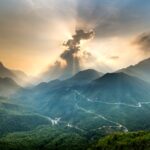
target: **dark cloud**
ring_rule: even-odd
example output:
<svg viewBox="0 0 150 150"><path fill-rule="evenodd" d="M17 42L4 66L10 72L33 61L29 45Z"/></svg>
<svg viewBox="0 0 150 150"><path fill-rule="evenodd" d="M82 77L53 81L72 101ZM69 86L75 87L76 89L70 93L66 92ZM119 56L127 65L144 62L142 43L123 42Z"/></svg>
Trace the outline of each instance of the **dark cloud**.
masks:
<svg viewBox="0 0 150 150"><path fill-rule="evenodd" d="M80 67L80 59L83 59L79 57L78 58L78 53L80 50L80 44L81 40L86 40L91 39L94 35L94 31L85 32L84 30L80 29L81 30L76 30L75 35L72 36L72 39L70 39L66 42L62 43L64 44L62 45L66 47L66 49L60 56L61 59L65 61L66 64L63 68L60 61L56 61L56 63L52 66L50 68L45 74L46 76L50 76L54 79L55 78L66 78L70 77L82 69ZM84 51L83 53L83 57L89 57L90 53Z"/></svg>
<svg viewBox="0 0 150 150"><path fill-rule="evenodd" d="M70 39L66 42L63 45L68 49L64 51L60 56L64 61L65 59L66 65L66 67L64 73L65 71L66 76L70 76L74 74L80 70L80 60L77 55L78 51L80 51L80 41L83 40L87 40L93 37L94 36L94 32L93 31L85 32L86 31L79 29L81 30L76 30L76 34L72 36L72 39Z"/></svg>
<svg viewBox="0 0 150 150"><path fill-rule="evenodd" d="M0 0L0 50L7 55L11 55L10 50L15 54L23 53L25 57L27 51L30 55L30 51L35 52L39 51L43 53L43 51L48 50L52 52L59 55L60 53L56 46L63 38L68 33L72 32L77 29L82 29L86 30L93 29L96 35L96 38L106 38L128 36L147 31L150 25L150 1L136 0L86 0L84 1L78 0L17 0ZM67 64L70 64L70 69L72 65L75 68L70 70L78 70L80 67L80 60L76 57L74 58L72 57L76 51L79 51L78 46L70 52L69 46L71 48L73 46L72 39L65 43L68 48L64 53L60 57L65 60ZM77 44L78 45L78 39L76 39ZM56 35L56 30L58 32ZM59 66L56 62L57 66Z"/></svg>
<svg viewBox="0 0 150 150"><path fill-rule="evenodd" d="M48 67L46 71L45 72L41 74L41 78L43 78L41 80L47 81L57 79L61 77L62 75L63 69L61 65L61 62L60 61L56 61L52 66Z"/></svg>
<svg viewBox="0 0 150 150"><path fill-rule="evenodd" d="M77 50L78 52L79 47L78 47L80 43L81 40L86 40L92 38L94 36L94 32L92 31L88 32L84 32L84 30L80 29L81 30L76 30L76 34L72 36L72 39L70 39L65 43L62 45L66 46L71 50L75 50L76 51Z"/></svg>
<svg viewBox="0 0 150 150"><path fill-rule="evenodd" d="M117 60L121 57L117 56L111 56L110 59L115 60Z"/></svg>
<svg viewBox="0 0 150 150"><path fill-rule="evenodd" d="M41 38L38 38L40 34L42 35L47 31L43 30L47 28L47 24L52 24L52 22L58 20L58 25L63 19L66 23L72 20L76 20L76 27L79 28L89 29L93 28L96 34L96 38L101 38L115 36L121 36L131 34L135 32L142 32L149 28L150 24L150 17L149 13L150 7L150 1L136 0L122 0L124 1L116 0L88 0L84 1L78 0L59 0L55 1L43 0L32 1L28 0L7 0L3 1L0 1L0 43L1 47L6 47L11 46L8 48L15 47L16 50L19 47L28 45L32 47L32 45L36 45L44 41L40 42ZM53 26L50 28L57 28L57 26Z"/></svg>
<svg viewBox="0 0 150 150"><path fill-rule="evenodd" d="M150 53L150 33L144 33L140 35L135 39L134 44L138 45L143 52Z"/></svg>
<svg viewBox="0 0 150 150"><path fill-rule="evenodd" d="M149 28L150 23L149 19L150 17L149 13L150 5L150 1L134 0L122 0L124 1L116 0L113 1L109 0L85 0L87 1L82 1L82 6L79 0L78 6L78 10L77 11L79 22L83 21L82 22L82 23L77 25L87 28L88 27L93 27L96 33L96 37L99 38L109 37L116 36L123 36L128 35L139 32L140 31L144 31Z"/></svg>

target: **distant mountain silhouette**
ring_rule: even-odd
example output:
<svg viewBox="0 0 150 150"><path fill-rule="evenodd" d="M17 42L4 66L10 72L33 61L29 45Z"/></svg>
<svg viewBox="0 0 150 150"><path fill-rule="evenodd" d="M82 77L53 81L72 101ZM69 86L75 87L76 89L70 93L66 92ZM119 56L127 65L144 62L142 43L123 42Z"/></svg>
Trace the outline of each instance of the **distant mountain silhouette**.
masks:
<svg viewBox="0 0 150 150"><path fill-rule="evenodd" d="M0 62L0 77L2 78L6 78L7 77L12 79L19 84L23 85L28 79L28 77L24 72L17 70L8 69L8 68L4 66L2 62Z"/></svg>
<svg viewBox="0 0 150 150"><path fill-rule="evenodd" d="M62 87L64 88L65 86L65 88L77 86L84 84L87 84L93 80L97 79L98 78L103 75L103 74L97 71L92 69L87 69L89 70L84 70L79 72L72 77L68 79L64 80L53 80L49 82L43 82L39 84L32 89L37 90L39 90L39 92L43 92L41 91L45 92L51 90L49 89L53 89Z"/></svg>
<svg viewBox="0 0 150 150"><path fill-rule="evenodd" d="M102 73L101 73L93 69L86 69L88 70L84 70L79 72L72 77L73 78L67 79L70 81L84 83L92 82L91 81L96 79L102 76L104 74Z"/></svg>
<svg viewBox="0 0 150 150"><path fill-rule="evenodd" d="M3 77L13 78L11 79L16 79L17 77L14 72L7 68L1 63L3 62L0 62L0 77L5 78Z"/></svg>
<svg viewBox="0 0 150 150"><path fill-rule="evenodd" d="M61 81L57 79L58 80L53 80L49 82L43 82L34 87L33 88L34 92L36 90L42 91L45 91L58 85L62 82Z"/></svg>
<svg viewBox="0 0 150 150"><path fill-rule="evenodd" d="M136 77L130 76L124 73L107 73L105 75L89 84L87 90L86 87L84 93L89 97L94 100L98 100L108 102L121 102L132 103L136 103L139 101L149 101L150 97L150 84L149 84L142 80Z"/></svg>
<svg viewBox="0 0 150 150"><path fill-rule="evenodd" d="M130 76L124 73L108 73L97 79L92 81L89 80L92 78L88 78L88 83L86 77L83 79L86 79L84 83L82 79L81 81L81 77L83 78L83 76L84 72L80 72L71 78L63 81L55 80L48 83L42 83L28 91L29 92L22 93L23 97L25 96L26 97L25 102L28 98L30 104L31 96L32 98L32 103L35 99L35 103L39 103L40 108L41 110L43 105L45 108L42 112L46 111L46 113L50 113L49 110L53 105L53 109L60 111L59 104L60 103L67 106L68 104L75 105L74 96L74 91L78 91L82 96L79 98L82 99L86 102L84 97L88 98L92 101L108 102L115 103L124 103L136 105L139 103L137 102L148 101L149 103L150 95L150 84L136 77Z"/></svg>
<svg viewBox="0 0 150 150"><path fill-rule="evenodd" d="M0 96L8 97L16 92L22 88L14 81L10 78L0 78Z"/></svg>
<svg viewBox="0 0 150 150"><path fill-rule="evenodd" d="M129 75L138 77L139 78L146 81L150 82L150 58L149 58L145 60L144 60L133 66L130 66L126 68L122 69L116 72L123 72Z"/></svg>
<svg viewBox="0 0 150 150"><path fill-rule="evenodd" d="M20 92L13 98L17 98L21 104L25 104L31 106L33 110L43 115L49 116L51 118L60 118L63 123L72 124L82 129L87 130L97 129L100 127L105 127L99 130L106 133L109 129L117 131L127 131L127 129L143 129L147 126L149 126L149 121L144 121L149 119L150 88L150 84L136 77L128 75L124 73L108 73L96 79L91 78L90 70L84 72L80 72L71 78L63 81L57 80L52 81L47 83L42 83L30 89L24 89ZM143 121L146 124L143 127ZM145 118L142 116L145 115ZM134 116L138 116L137 118Z"/></svg>

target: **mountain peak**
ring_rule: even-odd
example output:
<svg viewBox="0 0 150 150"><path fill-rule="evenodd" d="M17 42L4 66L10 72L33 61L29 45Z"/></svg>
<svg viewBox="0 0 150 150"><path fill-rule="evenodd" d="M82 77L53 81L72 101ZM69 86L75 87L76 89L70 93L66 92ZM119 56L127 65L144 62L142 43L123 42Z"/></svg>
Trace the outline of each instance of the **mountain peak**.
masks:
<svg viewBox="0 0 150 150"><path fill-rule="evenodd" d="M3 67L4 69L4 66L2 62L0 60L0 67Z"/></svg>
<svg viewBox="0 0 150 150"><path fill-rule="evenodd" d="M118 72L120 73L107 73L101 78L112 77L123 77L128 76L128 75L122 72Z"/></svg>
<svg viewBox="0 0 150 150"><path fill-rule="evenodd" d="M101 75L102 77L102 73L99 72L93 69L86 69L88 70L84 70L79 72L72 77L72 79L77 80L93 80L100 77Z"/></svg>
<svg viewBox="0 0 150 150"><path fill-rule="evenodd" d="M137 66L144 67L149 67L150 63L150 58L148 58L144 60L135 65L135 66L139 65Z"/></svg>
<svg viewBox="0 0 150 150"><path fill-rule="evenodd" d="M149 77L150 71L150 58L143 60L137 64L136 65L132 65L126 68L122 69L116 72L123 72L131 76L134 76L139 78L148 82L150 82L150 75Z"/></svg>
<svg viewBox="0 0 150 150"><path fill-rule="evenodd" d="M120 73L107 73L95 81L97 81L103 79L107 79L112 78L110 79L119 78L125 78L130 77L128 75L122 72L118 72Z"/></svg>

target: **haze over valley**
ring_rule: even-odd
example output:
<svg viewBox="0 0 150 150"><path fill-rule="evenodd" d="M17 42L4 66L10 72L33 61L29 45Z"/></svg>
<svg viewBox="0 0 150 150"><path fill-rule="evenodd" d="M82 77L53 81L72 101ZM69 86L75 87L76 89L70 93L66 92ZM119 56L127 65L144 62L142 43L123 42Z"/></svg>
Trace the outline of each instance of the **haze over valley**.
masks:
<svg viewBox="0 0 150 150"><path fill-rule="evenodd" d="M79 150L132 150L146 150L150 149L150 49L150 18L149 14L150 2L139 0L127 0L123 1L115 0L113 2L109 0L89 0L82 2L78 0L55 0L57 1L39 0L35 1L29 0L7 0L0 2L0 150Z"/></svg>

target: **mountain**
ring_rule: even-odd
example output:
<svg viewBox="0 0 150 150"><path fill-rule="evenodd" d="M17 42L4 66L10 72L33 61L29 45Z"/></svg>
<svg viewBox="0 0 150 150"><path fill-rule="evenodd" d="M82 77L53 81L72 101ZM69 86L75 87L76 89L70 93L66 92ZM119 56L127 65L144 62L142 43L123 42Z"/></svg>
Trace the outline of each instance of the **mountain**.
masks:
<svg viewBox="0 0 150 150"><path fill-rule="evenodd" d="M145 60L144 60L133 66L130 66L126 68L122 69L116 72L123 72L129 75L138 77L139 78L148 82L150 82L150 58L149 58Z"/></svg>
<svg viewBox="0 0 150 150"><path fill-rule="evenodd" d="M0 96L8 97L16 92L21 89L23 88L21 87L14 81L10 78L6 78L8 77L4 78L0 78Z"/></svg>
<svg viewBox="0 0 150 150"><path fill-rule="evenodd" d="M87 83L91 82L91 81L96 79L102 76L104 74L102 73L101 73L93 69L89 69L81 71L76 74L71 78L66 81L74 82L75 84L75 82L82 83Z"/></svg>
<svg viewBox="0 0 150 150"><path fill-rule="evenodd" d="M83 88L85 89L84 92L87 96L94 100L98 100L106 102L121 102L132 103L136 103L139 101L149 101L150 97L150 84L149 84L144 81L132 76L130 76L124 73L107 73L105 75L89 84L88 88Z"/></svg>
<svg viewBox="0 0 150 150"><path fill-rule="evenodd" d="M117 133L109 135L101 139L97 142L92 145L90 150L121 150L149 150L150 148L150 132L138 131L140 132L123 133Z"/></svg>
<svg viewBox="0 0 150 150"><path fill-rule="evenodd" d="M14 70L8 69L8 68L4 66L2 62L0 62L0 77L3 78L7 78L5 77L13 79L14 81L21 85L25 84L26 81L27 83L28 77L24 72L18 70Z"/></svg>
<svg viewBox="0 0 150 150"><path fill-rule="evenodd" d="M12 132L27 131L31 130L35 128L40 125L51 125L51 123L47 117L39 115L33 111L30 107L26 107L22 105L18 105L15 101L16 100L12 99L4 98L0 97L0 121L1 119L0 128L0 137L7 134ZM1 148L1 143L0 145L0 150Z"/></svg>
<svg viewBox="0 0 150 150"><path fill-rule="evenodd" d="M56 89L61 88L67 88L77 86L81 86L81 85L90 83L91 81L96 79L103 75L103 74L97 71L92 69L88 69L88 70L81 71L76 74L72 77L68 79L64 80L58 80L58 79L50 81L51 82L43 82L39 84L32 89L34 91L39 91L39 93L46 92L47 92L53 89L58 88Z"/></svg>
<svg viewBox="0 0 150 150"><path fill-rule="evenodd" d="M38 92L46 91L50 89L60 85L62 81L61 81L57 79L55 80L53 80L49 82L43 82L39 84L32 88L33 91L40 91Z"/></svg>
<svg viewBox="0 0 150 150"><path fill-rule="evenodd" d="M150 85L146 82L135 77L122 73L110 73L106 74L99 78L90 82L83 83L79 80L80 81L73 82L76 75L69 79L63 81L55 80L48 83L42 83L36 87L33 88L26 91L24 91L17 96L21 101L18 102L31 106L39 113L43 115L49 116L51 118L61 118L61 122L72 127L78 128L80 130L89 131L93 132L98 130L102 134L110 133L114 131L124 131L140 129L150 128L150 121L149 117L150 113L150 92ZM143 119L143 115L145 116Z"/></svg>
<svg viewBox="0 0 150 150"><path fill-rule="evenodd" d="M102 75L104 74L93 69L86 69L88 70L84 70L77 73L72 77L69 75L70 76L63 75L61 71L63 70L59 70L59 73L57 70L54 72L57 72L57 74L53 72L50 72L48 69L48 71L43 73L42 75L41 73L41 80L39 81L43 81L47 82L51 80L59 79L62 80L66 80L71 78L73 80L77 80L75 79L82 81L80 80L85 80L83 81L88 80L88 81L94 79L95 79L101 76Z"/></svg>
<svg viewBox="0 0 150 150"><path fill-rule="evenodd" d="M4 66L0 61L0 77L2 78L6 77L14 79L15 79L18 77L14 74L16 73L12 73L14 72Z"/></svg>
<svg viewBox="0 0 150 150"><path fill-rule="evenodd" d="M1 150L20 150L21 147L21 150L86 150L88 145L88 144L87 140L83 134L80 135L79 133L69 129L70 128L64 127L64 128L56 126L52 126L48 125L46 126L42 126L35 129L31 131L25 132L15 133L9 134L2 138L0 138L0 146Z"/></svg>
<svg viewBox="0 0 150 150"><path fill-rule="evenodd" d="M44 127L38 127L38 128L31 131L26 132L14 133L9 134L0 139L0 142L1 150L17 150L21 148L23 150L29 149L30 150L38 150L36 149L44 150L50 150L48 149L55 150L69 150L67 149L76 150L87 150L85 149L92 150L149 150L150 144L150 133L149 131L145 132L143 131L124 133L122 133L124 132L111 134L104 137L97 137L100 139L88 139L85 135L73 132L66 128L62 129L55 127L46 126Z"/></svg>
<svg viewBox="0 0 150 150"><path fill-rule="evenodd" d="M88 73L92 70L88 70L85 72L80 72L71 78L63 81L57 80L51 81L47 83L44 82L32 88L23 89L11 98L15 100L15 104L18 104L17 108L13 105L0 104L2 111L0 114L0 119L4 122L1 127L7 134L1 133L0 144L3 149L16 149L22 145L22 149L66 149L71 147L73 149L87 149L87 145L91 149L98 149L105 146L109 148L109 142L113 143L116 137L120 138L120 135L114 135L112 140L110 136L103 139L105 144L103 146L103 141L98 143L97 139L102 138L103 136L111 134L115 132L124 132L121 134L125 135L125 140L122 138L117 140L126 144L125 146L130 146L126 142L131 140L131 143L137 145L132 137L134 138L134 134L130 134L126 135L129 131L146 130L150 130L150 84L136 77L128 75L124 73L108 73L100 77L95 76L95 73ZM32 112L26 112L22 114L20 110L24 108L17 110L19 106L25 106ZM11 133L14 131L25 131L27 132ZM90 147L89 143L96 144L98 148L93 145ZM14 128L9 124L15 124Z"/></svg>

